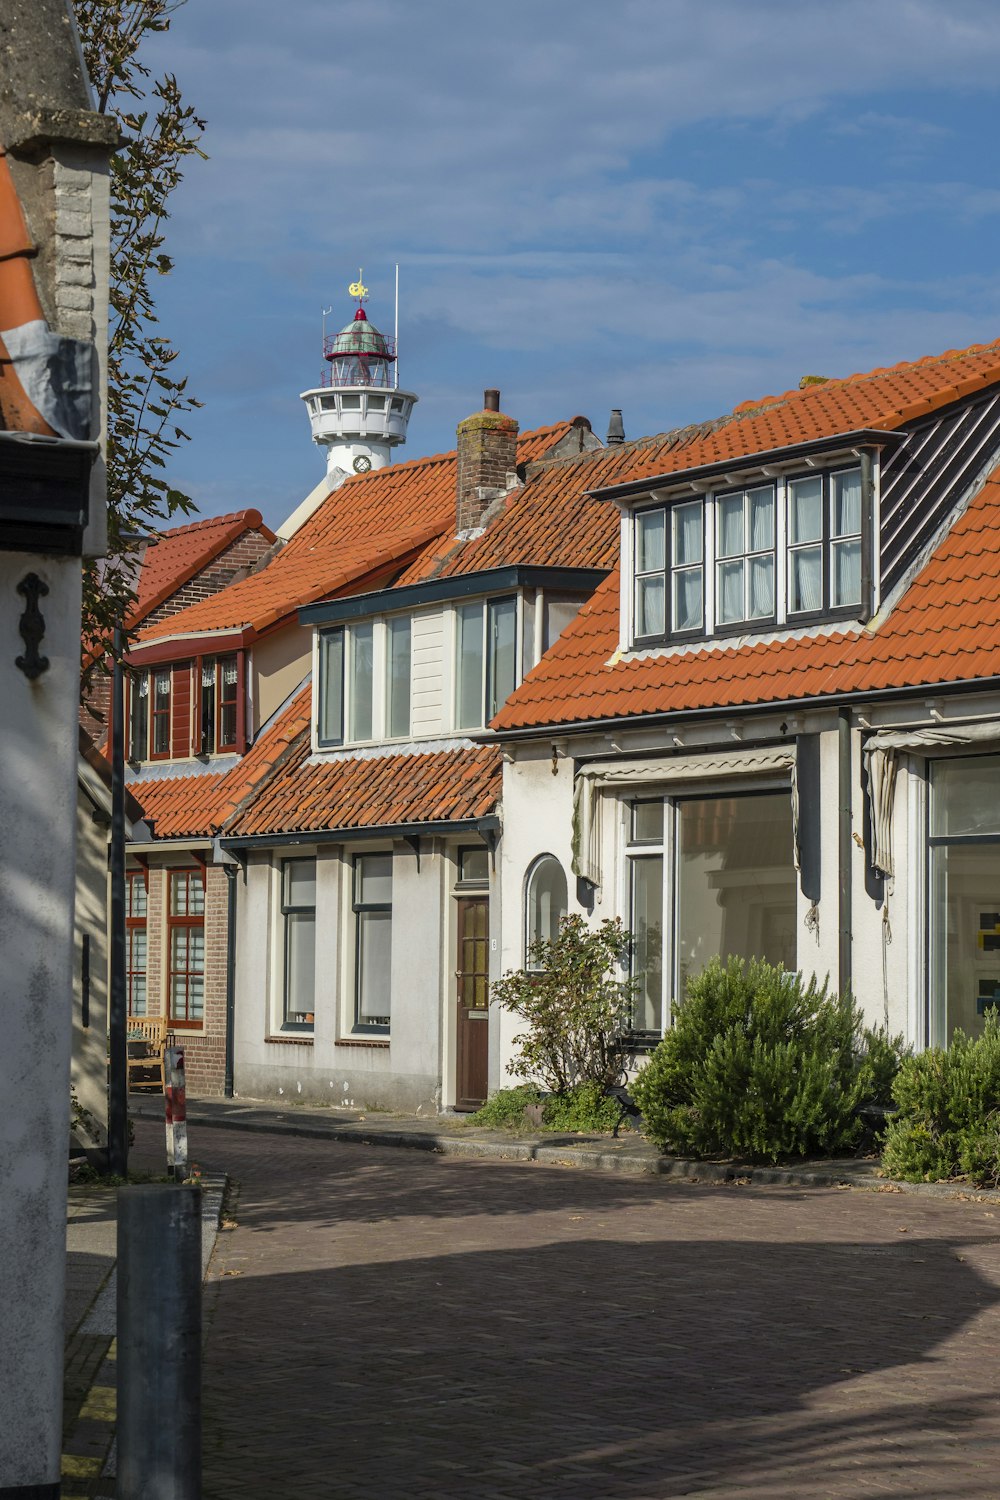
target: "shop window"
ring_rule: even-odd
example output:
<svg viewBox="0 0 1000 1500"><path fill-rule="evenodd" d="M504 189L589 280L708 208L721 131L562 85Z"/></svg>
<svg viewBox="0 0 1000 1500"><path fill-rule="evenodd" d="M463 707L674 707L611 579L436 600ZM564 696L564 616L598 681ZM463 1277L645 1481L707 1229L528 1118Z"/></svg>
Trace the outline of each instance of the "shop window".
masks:
<svg viewBox="0 0 1000 1500"><path fill-rule="evenodd" d="M391 1012L392 855L388 854L366 854L355 857L353 876L354 883L352 908L355 922L354 1031L389 1033Z"/></svg>
<svg viewBox="0 0 1000 1500"><path fill-rule="evenodd" d="M981 1033L986 1015L1000 1004L1000 756L980 756L931 761L930 874L929 884L930 992L929 1040L932 1045L947 1045L957 1027L970 1036Z"/></svg>
<svg viewBox="0 0 1000 1500"><path fill-rule="evenodd" d="M316 859L295 859L284 862L282 868L282 910L284 933L283 1029L312 1031L314 1021L316 917Z"/></svg>
<svg viewBox="0 0 1000 1500"><path fill-rule="evenodd" d="M205 965L205 878L201 870L169 871L167 928L168 948L168 998L170 1019L177 1027L201 1026L204 1020Z"/></svg>

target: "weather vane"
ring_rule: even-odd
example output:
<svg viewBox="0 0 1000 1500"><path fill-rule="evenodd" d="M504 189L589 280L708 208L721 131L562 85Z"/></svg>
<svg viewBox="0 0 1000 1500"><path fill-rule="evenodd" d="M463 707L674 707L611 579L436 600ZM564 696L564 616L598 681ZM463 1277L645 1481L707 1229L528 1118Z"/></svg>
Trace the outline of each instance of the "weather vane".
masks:
<svg viewBox="0 0 1000 1500"><path fill-rule="evenodd" d="M362 280L363 270L359 267L359 275L357 280L351 283L348 289L350 297L357 298L360 303L367 299L368 295L368 288L364 285Z"/></svg>

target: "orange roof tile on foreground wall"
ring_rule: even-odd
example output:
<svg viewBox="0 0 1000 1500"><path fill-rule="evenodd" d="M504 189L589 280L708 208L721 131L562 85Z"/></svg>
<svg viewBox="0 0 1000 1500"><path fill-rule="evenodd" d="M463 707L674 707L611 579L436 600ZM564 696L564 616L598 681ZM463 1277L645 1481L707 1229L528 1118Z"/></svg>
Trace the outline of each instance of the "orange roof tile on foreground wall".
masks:
<svg viewBox="0 0 1000 1500"><path fill-rule="evenodd" d="M274 543L275 535L263 522L261 513L254 508L215 517L211 517L162 531L145 551L140 572L136 603L127 623L131 629L191 579L246 531L255 529L270 542Z"/></svg>
<svg viewBox="0 0 1000 1500"><path fill-rule="evenodd" d="M141 642L210 630L251 628L260 631L293 613L299 607L377 575L397 559L404 565L410 554L423 551L450 533L455 521L456 456L453 451L348 478L319 507L264 569L142 632ZM531 463L569 432L566 422L526 432L518 441L518 463Z"/></svg>
<svg viewBox="0 0 1000 1500"><path fill-rule="evenodd" d="M956 523L887 618L865 629L659 654L614 659L619 639L619 573L616 568L492 723L498 731L726 707L739 707L963 681L1000 674L1000 468Z"/></svg>

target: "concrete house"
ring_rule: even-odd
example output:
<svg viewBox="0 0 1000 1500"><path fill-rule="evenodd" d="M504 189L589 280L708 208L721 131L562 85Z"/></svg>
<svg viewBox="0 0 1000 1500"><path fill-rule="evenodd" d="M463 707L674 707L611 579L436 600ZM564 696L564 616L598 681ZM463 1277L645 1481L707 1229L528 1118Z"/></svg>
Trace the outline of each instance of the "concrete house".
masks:
<svg viewBox="0 0 1000 1500"><path fill-rule="evenodd" d="M917 1048L946 1041L957 1025L974 1034L1000 998L1000 433L1000 343L801 388L738 407L726 418L588 464L588 493L619 518L616 567L492 722L503 751L502 968L522 965L537 871L568 894L569 909L621 917L635 934L634 971L640 982L633 1025L636 1047L655 1043L690 978L714 955L763 956L854 989L870 1022L884 1024ZM509 1052L513 1024L499 1018L501 1052Z"/></svg>

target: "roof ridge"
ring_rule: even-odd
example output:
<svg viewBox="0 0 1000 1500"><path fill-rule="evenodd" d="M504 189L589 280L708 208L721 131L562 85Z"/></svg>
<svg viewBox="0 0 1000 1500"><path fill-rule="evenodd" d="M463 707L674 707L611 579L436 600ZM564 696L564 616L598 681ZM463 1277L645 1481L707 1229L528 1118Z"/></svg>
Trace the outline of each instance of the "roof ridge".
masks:
<svg viewBox="0 0 1000 1500"><path fill-rule="evenodd" d="M216 516L205 516L196 521L189 522L154 533L153 545L157 540L170 539L196 531L216 526L230 525L239 520L243 520L247 525L254 526L262 525L262 513L255 506L231 512Z"/></svg>

